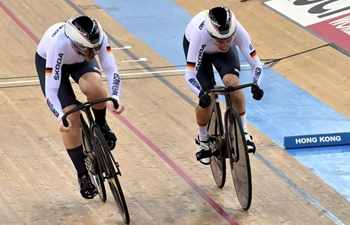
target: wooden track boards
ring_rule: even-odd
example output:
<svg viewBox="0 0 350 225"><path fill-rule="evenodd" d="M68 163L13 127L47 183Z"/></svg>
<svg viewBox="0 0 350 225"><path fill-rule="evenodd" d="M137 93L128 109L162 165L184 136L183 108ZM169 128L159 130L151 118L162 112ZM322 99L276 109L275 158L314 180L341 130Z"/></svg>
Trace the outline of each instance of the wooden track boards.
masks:
<svg viewBox="0 0 350 225"><path fill-rule="evenodd" d="M2 123L0 149L0 224L123 224L108 188L108 200L104 204L97 198L89 201L81 198L73 166L62 144L58 130L58 124L47 107L38 82L34 65L34 55L37 42L48 27L53 23L64 20L77 13L72 4L98 20L112 37L123 45L133 47L128 51L138 57L145 57L149 60L145 64L121 62L132 58L125 50L113 50L122 76L122 101L127 108L120 119L108 114L109 124L118 137L118 144L114 154L121 165L122 176L121 181L133 224L267 224L333 224L326 214L330 213L346 224L350 224L348 213L350 203L286 152L249 124L249 128L259 149L257 156L251 156L253 180L253 200L251 209L247 213L241 209L235 195L231 175L227 173L227 184L221 191L216 187L209 168L196 162L194 141L196 130L193 106L189 103L197 101L185 84L182 73L145 73L151 71L142 67L172 66L116 22L92 2L79 0L70 1L36 0L18 1L2 0L0 30L4 31L0 42L2 66L0 70L0 119ZM349 58L330 47L326 47L300 56L282 61L275 66L275 70L332 107L344 115L349 115L347 106L349 64L344 62ZM261 58L276 58L325 44L320 40L261 5L261 1L252 0L247 2L230 1L226 4L234 9L241 22L249 31ZM181 0L175 1L192 14L221 2L218 1L202 1L201 6ZM326 208L325 213L310 202L308 196ZM187 101L168 87L175 87L187 96ZM145 74L131 75L131 69ZM112 47L122 47L112 40ZM84 98L74 85L80 99Z"/></svg>

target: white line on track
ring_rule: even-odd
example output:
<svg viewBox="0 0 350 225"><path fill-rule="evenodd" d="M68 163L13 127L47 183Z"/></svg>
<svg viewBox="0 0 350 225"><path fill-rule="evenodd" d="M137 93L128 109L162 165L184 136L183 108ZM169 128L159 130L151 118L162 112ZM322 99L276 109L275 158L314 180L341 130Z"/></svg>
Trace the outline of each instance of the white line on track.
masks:
<svg viewBox="0 0 350 225"><path fill-rule="evenodd" d="M4 82L0 82L0 85L13 84L28 83L35 83L39 81L40 80L25 80L21 81L14 81Z"/></svg>
<svg viewBox="0 0 350 225"><path fill-rule="evenodd" d="M186 70L184 69L179 69L175 70L168 70L154 71L140 72L126 73L122 73L119 75L123 77L130 76L138 75L153 74L161 74L174 73L183 72ZM31 83L35 83L39 81L40 80L34 79L36 80L29 79L27 80L22 80L10 81L0 82L0 85L15 84ZM249 67L249 64L244 64L246 65L241 65L241 67ZM105 77L105 75L102 76Z"/></svg>
<svg viewBox="0 0 350 225"><path fill-rule="evenodd" d="M122 62L126 63L133 62L146 61L148 60L145 58L138 58L140 59L130 60L122 60Z"/></svg>
<svg viewBox="0 0 350 225"><path fill-rule="evenodd" d="M144 72L126 73L120 74L120 76L130 76L137 75L150 74L154 74L163 73L161 74L168 73L173 73L186 71L183 69L181 70L172 70L154 71ZM29 83L33 83L38 82L40 81L36 79L34 80L28 80L12 81L0 82L0 85L13 84ZM105 77L105 75L102 76Z"/></svg>
<svg viewBox="0 0 350 225"><path fill-rule="evenodd" d="M116 50L129 49L132 47L130 46L122 46L124 47L119 47L111 48L112 50Z"/></svg>

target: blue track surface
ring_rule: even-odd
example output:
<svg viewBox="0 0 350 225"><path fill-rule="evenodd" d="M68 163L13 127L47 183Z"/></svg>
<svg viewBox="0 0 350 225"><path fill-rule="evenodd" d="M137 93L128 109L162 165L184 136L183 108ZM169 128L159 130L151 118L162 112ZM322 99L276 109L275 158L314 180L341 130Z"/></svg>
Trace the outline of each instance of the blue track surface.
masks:
<svg viewBox="0 0 350 225"><path fill-rule="evenodd" d="M247 120L253 125L283 148L283 142L284 136L345 132L349 132L350 121L342 115L289 81L271 69L267 68L264 71L264 78L261 85L265 92L264 98L260 101L253 101L248 89L246 92L247 106ZM165 59L175 66L186 64L182 48L183 33L187 24L192 17L189 13L170 0L156 0L150 1L136 0L120 1L96 0L94 1L112 17L147 45ZM347 145L337 147L324 147L316 149L306 149L288 151L307 167L311 169L320 177L350 201L350 195L347 189L350 185L350 166L347 165L350 158ZM249 69L241 72L241 83L251 82ZM243 60L241 64L247 64Z"/></svg>

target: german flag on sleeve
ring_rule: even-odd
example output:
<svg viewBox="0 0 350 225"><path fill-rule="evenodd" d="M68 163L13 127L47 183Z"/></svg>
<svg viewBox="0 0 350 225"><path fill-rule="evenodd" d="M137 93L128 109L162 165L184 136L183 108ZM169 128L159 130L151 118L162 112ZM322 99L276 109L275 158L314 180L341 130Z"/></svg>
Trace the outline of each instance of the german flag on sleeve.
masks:
<svg viewBox="0 0 350 225"><path fill-rule="evenodd" d="M47 76L51 76L52 74L52 68L46 68L45 75Z"/></svg>
<svg viewBox="0 0 350 225"><path fill-rule="evenodd" d="M254 59L259 55L257 53L254 49L250 54L251 58Z"/></svg>
<svg viewBox="0 0 350 225"><path fill-rule="evenodd" d="M195 63L191 62L187 62L186 69L190 70L194 70L195 66Z"/></svg>
<svg viewBox="0 0 350 225"><path fill-rule="evenodd" d="M107 51L109 54L112 53L112 50L110 46L105 47L107 48Z"/></svg>

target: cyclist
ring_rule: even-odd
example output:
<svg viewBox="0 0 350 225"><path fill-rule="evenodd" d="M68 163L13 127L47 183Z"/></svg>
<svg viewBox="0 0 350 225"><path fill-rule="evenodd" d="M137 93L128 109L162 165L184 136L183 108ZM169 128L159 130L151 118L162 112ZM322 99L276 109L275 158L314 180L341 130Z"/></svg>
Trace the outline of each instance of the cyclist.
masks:
<svg viewBox="0 0 350 225"><path fill-rule="evenodd" d="M213 65L218 72L225 86L235 86L239 85L240 64L236 46L238 46L245 58L252 68L252 78L253 82L259 84L263 74L263 70L261 62L251 42L249 35L245 29L237 20L233 12L229 9L223 6L217 6L209 10L203 11L194 16L187 26L183 40L183 47L187 63L186 68L185 77L186 83L193 93L199 98L199 102L195 109L196 118L198 126L198 133L197 160L204 164L210 164L211 161L207 129L211 114L213 104L214 94L206 95L203 92L213 88L212 76L214 72ZM255 152L255 145L251 137L247 132L246 119L245 98L243 90L239 90L231 93L231 96L233 105L239 112L244 130L249 152ZM262 89L254 86L251 90L254 100L260 100L264 93Z"/></svg>
<svg viewBox="0 0 350 225"><path fill-rule="evenodd" d="M37 47L35 58L35 62L40 84L48 106L54 115L60 122L59 130L61 131L63 142L72 161L77 172L81 195L85 198L93 198L97 193L96 187L92 184L85 166L85 155L83 152L79 123L79 112L73 113L67 117L68 123L68 128L63 125L61 119L64 113L75 107L78 103L70 81L69 76L77 83L82 93L86 96L87 100L94 100L107 97L107 93L102 85L101 72L94 56L99 55L100 63L106 75L109 89L111 96L119 100L121 85L117 67L107 36L102 27L96 20L88 16L80 15L69 19L65 22L55 24L48 28L44 34ZM93 106L93 111L96 122L100 127L111 151L115 146L117 138L108 125L106 121L106 103L101 103ZM112 110L117 114L121 113L124 108L120 103L119 108Z"/></svg>

